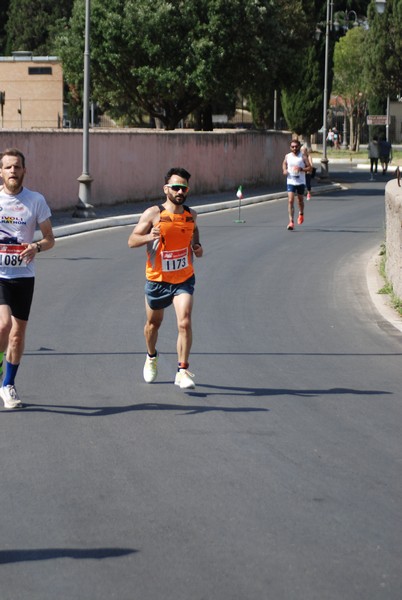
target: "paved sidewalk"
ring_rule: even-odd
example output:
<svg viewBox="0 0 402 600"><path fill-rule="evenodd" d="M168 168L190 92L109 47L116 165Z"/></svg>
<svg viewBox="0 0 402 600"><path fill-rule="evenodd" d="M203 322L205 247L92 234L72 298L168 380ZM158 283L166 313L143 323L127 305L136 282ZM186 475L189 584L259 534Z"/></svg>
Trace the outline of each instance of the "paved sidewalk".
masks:
<svg viewBox="0 0 402 600"><path fill-rule="evenodd" d="M54 211L52 215L52 221L54 232L56 238L117 226L133 225L137 223L140 216L146 208L158 202L155 200L118 204L111 206L94 206L95 218L89 219L73 218L74 209L67 211ZM198 214L239 207L239 200L236 196L237 190L200 195L189 195L189 205L197 210ZM286 198L287 194L283 184L275 186L265 186L243 189L243 198L240 203L243 206L260 202L264 202L279 198ZM316 180L313 185L319 193L341 189L342 185L332 182L321 183ZM34 239L41 237L38 231ZM163 201L162 194L160 201Z"/></svg>

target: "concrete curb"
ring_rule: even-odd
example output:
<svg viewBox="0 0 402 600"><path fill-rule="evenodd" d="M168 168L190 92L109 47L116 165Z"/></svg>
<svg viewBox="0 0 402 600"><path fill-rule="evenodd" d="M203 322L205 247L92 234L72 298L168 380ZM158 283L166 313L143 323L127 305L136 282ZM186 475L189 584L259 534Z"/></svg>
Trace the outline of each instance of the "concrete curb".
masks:
<svg viewBox="0 0 402 600"><path fill-rule="evenodd" d="M133 225L137 223L142 213L143 212L126 215L114 216L74 223L66 225L54 226L53 231L56 238L90 232L107 228ZM197 205L195 208L198 214L209 213L222 210L236 209L239 205L239 200L231 200L202 205ZM241 206L245 206L277 199L286 199L288 194L284 191L247 198L241 199ZM315 194L319 193L323 193L345 189L340 184L334 183L323 185L319 184L315 189ZM41 236L38 231L35 235L35 240Z"/></svg>
<svg viewBox="0 0 402 600"><path fill-rule="evenodd" d="M381 259L377 249L376 253L372 254L369 259L367 264L366 273L367 284L371 300L378 312L384 319L402 333L402 318L396 310L391 306L388 294L379 294L379 290L383 287L385 283L379 272L379 266Z"/></svg>

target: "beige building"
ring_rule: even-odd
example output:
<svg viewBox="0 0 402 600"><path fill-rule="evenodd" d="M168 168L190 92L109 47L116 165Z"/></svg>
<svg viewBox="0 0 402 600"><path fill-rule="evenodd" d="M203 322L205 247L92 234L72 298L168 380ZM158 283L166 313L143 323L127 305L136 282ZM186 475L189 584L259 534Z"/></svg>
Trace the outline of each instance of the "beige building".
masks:
<svg viewBox="0 0 402 600"><path fill-rule="evenodd" d="M16 52L10 57L0 56L0 92L4 92L4 103L0 108L0 127L6 129L62 128L63 123L63 75L61 63L57 57L37 57L27 52Z"/></svg>

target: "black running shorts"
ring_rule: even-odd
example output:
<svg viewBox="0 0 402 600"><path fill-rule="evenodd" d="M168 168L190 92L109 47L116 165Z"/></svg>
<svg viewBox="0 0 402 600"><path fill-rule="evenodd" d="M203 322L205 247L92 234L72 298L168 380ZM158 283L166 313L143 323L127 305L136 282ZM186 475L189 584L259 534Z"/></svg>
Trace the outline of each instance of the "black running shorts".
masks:
<svg viewBox="0 0 402 600"><path fill-rule="evenodd" d="M35 278L31 277L26 278L0 279L0 305L7 305L10 307L12 316L23 321L28 321L33 295Z"/></svg>

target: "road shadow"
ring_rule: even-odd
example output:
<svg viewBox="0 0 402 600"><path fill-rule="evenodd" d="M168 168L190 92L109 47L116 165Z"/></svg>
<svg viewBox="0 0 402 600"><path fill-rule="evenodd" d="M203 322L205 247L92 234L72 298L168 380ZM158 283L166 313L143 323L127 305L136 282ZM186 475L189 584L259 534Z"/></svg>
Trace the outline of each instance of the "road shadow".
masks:
<svg viewBox="0 0 402 600"><path fill-rule="evenodd" d="M99 560L110 558L116 558L133 554L138 552L138 550L127 548L94 548L86 549L70 548L66 549L62 548L50 548L40 549L26 549L0 550L0 565L4 564L25 562L51 560L62 558L70 558L78 560L88 559Z"/></svg>
<svg viewBox="0 0 402 600"><path fill-rule="evenodd" d="M170 411L179 412L185 415L191 415L210 412L237 413L270 412L268 408L246 407L230 407L182 404L170 403L156 403L145 403L114 406L105 406L101 407L87 406L74 406L47 404L24 404L24 411L7 411L7 414L20 414L23 412L48 412L72 416L97 417L103 417L132 412L145 411ZM193 393L191 395L197 397L201 396L205 398L210 394Z"/></svg>
<svg viewBox="0 0 402 600"><path fill-rule="evenodd" d="M108 406L96 406L53 404L45 404L25 403L23 411L4 411L4 414L21 414L28 412L44 412L72 416L97 417L106 417L125 413L143 411L170 411L179 412L184 415L193 415L211 412L236 413L271 412L268 408L244 406L211 406L203 404L174 403L160 402L143 403ZM375 396L392 395L392 392L384 390L368 390L338 387L326 389L318 389L262 388L256 388L233 386L222 386L203 384L198 384L196 390L181 391L183 398L200 399L207 399L215 396L229 396L233 398L245 396L249 398L268 398L276 396L292 396L304 398L347 395L362 396ZM162 385L162 382L151 385Z"/></svg>
<svg viewBox="0 0 402 600"><path fill-rule="evenodd" d="M284 388L254 388L232 387L228 388L224 386L215 386L204 384L199 384L196 388L209 388L215 391L210 395L250 395L254 397L260 397L265 396L269 397L283 395L306 397L312 397L324 395L342 395L346 394L357 395L372 395L393 394L383 390L363 390L351 388L346 388L338 387L326 389L308 389L304 390ZM196 396L200 396L202 392L189 391L187 395ZM208 392L202 395L208 396Z"/></svg>

